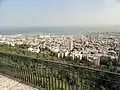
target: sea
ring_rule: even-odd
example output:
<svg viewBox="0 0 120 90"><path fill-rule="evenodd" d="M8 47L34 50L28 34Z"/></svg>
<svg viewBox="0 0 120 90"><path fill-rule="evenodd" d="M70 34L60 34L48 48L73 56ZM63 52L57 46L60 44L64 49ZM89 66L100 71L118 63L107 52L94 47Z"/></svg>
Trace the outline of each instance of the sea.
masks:
<svg viewBox="0 0 120 90"><path fill-rule="evenodd" d="M120 28L112 27L9 27L11 28L6 27L2 28L4 27L0 28L0 35L14 35L18 34L25 35L46 35L50 34L57 35L79 35L88 33L93 32L120 32Z"/></svg>

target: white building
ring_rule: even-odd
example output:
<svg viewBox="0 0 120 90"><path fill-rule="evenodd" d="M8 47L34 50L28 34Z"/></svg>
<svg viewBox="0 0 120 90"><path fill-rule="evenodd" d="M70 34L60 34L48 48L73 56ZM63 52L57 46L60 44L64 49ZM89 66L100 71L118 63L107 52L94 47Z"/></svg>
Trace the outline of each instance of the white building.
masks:
<svg viewBox="0 0 120 90"><path fill-rule="evenodd" d="M31 47L27 49L29 50L27 51L39 53L40 51L40 49L38 48L33 48Z"/></svg>
<svg viewBox="0 0 120 90"><path fill-rule="evenodd" d="M31 52L34 50L32 49L34 48L30 47L29 46L28 51L32 51Z"/></svg>
<svg viewBox="0 0 120 90"><path fill-rule="evenodd" d="M72 55L73 61L75 58L75 53L73 53Z"/></svg>
<svg viewBox="0 0 120 90"><path fill-rule="evenodd" d="M71 40L68 40L68 50L71 51L72 50L74 45L73 40L69 39Z"/></svg>
<svg viewBox="0 0 120 90"><path fill-rule="evenodd" d="M65 57L67 57L69 55L69 51L67 50L65 53Z"/></svg>
<svg viewBox="0 0 120 90"><path fill-rule="evenodd" d="M9 44L14 47L16 45L13 43Z"/></svg>
<svg viewBox="0 0 120 90"><path fill-rule="evenodd" d="M40 49L38 48L34 50L34 52L39 53L40 51Z"/></svg>
<svg viewBox="0 0 120 90"><path fill-rule="evenodd" d="M60 52L58 52L58 58L60 58L61 54L60 56Z"/></svg>
<svg viewBox="0 0 120 90"><path fill-rule="evenodd" d="M83 54L79 53L79 59L82 60L82 55Z"/></svg>

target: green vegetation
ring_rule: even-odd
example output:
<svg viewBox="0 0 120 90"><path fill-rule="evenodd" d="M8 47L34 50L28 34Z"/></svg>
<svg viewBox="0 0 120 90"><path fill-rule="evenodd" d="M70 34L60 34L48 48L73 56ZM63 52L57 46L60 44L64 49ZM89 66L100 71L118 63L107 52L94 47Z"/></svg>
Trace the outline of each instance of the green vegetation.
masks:
<svg viewBox="0 0 120 90"><path fill-rule="evenodd" d="M42 66L38 65L40 63L41 64L43 61L41 63L38 61L36 65L36 60L33 61L32 59L27 61L27 58L21 57L20 59L16 57L13 58L7 57L2 58L2 55L0 58L0 72L4 73L11 76L15 77L23 81L24 82L29 83L33 85L48 88L48 90L69 90L70 88L73 89L73 88L77 90L81 89L82 90L120 90L120 86L119 85L120 81L119 75L115 74L106 73L95 71L90 70L86 69L81 69L81 68L73 70L74 69L69 67L70 72L68 72L67 67L63 65L63 67L59 67L62 65L53 64L49 65L48 61L46 65L44 62ZM31 57L36 58L48 60L49 60L62 60L57 58L57 55L46 48L47 49L41 49L41 52L39 53L34 53L27 51L27 48L30 47L26 45L22 45L13 47L9 45L1 44L0 45L0 51L3 52L13 54L17 54ZM108 61L106 65L103 65L102 64L101 69L114 72L118 72L120 71L119 67L110 60ZM63 60L67 61L69 63L82 63L82 65L87 66L92 65L85 59L87 58L83 58L81 61L76 58L75 58L74 62L72 58L73 57L64 57L64 59L62 59ZM72 72L70 71L74 71L77 73L75 74ZM51 69L51 65L52 67L52 72ZM45 66L45 68L42 67ZM104 63L106 63L105 61ZM54 82L54 86L53 84Z"/></svg>
<svg viewBox="0 0 120 90"><path fill-rule="evenodd" d="M67 62L69 64L73 64L83 66L88 66L96 68L95 66L84 57L83 56L82 60L80 60L77 58L73 59L75 60L73 61L72 57L68 56L70 57L59 58L58 59L57 54L52 52L47 48L43 49L42 47L40 53L34 53L27 50L27 48L31 47L30 46L25 44L20 45L16 45L15 47L10 46L12 45L0 44L0 50L1 52L10 53L22 55L32 57L41 59L45 60L60 61L62 62L63 61ZM117 65L115 61L117 60L104 60L103 58L102 63L103 63L99 68L99 69L115 72L120 72L120 67L118 66Z"/></svg>
<svg viewBox="0 0 120 90"><path fill-rule="evenodd" d="M0 52L0 72L8 75L12 77L20 80L20 81L40 87L47 88L47 90L120 90L120 84L119 86L120 80L120 75L118 74L113 73L104 71L101 71L84 67L77 66L65 64L60 63L52 62L48 60L44 60L33 58L22 56L17 55L13 54L3 53ZM5 49L9 47L7 45ZM0 48L3 50L4 50L4 48ZM12 49L13 51L13 46Z"/></svg>
<svg viewBox="0 0 120 90"><path fill-rule="evenodd" d="M21 46L16 45L15 47L9 46L11 45L1 44L0 47L0 51L3 52L17 54L21 55L28 56L32 57L37 58L48 60L58 60L57 56L52 52L51 53L48 49L44 49L44 51L42 48L40 53L34 53L27 50L27 48L30 46L24 45L19 45Z"/></svg>
<svg viewBox="0 0 120 90"><path fill-rule="evenodd" d="M65 68L61 67L61 64L53 63L51 62L38 59L29 58L21 56L13 55L9 54L4 54L6 53L2 54L0 52L0 72L1 72L17 79L18 79L23 82L34 85L35 86L46 88L48 89L46 90L69 90L76 87L79 88L77 87L75 82L71 76L75 75L73 74L75 73L68 72L69 71ZM69 73L67 75L66 71L67 72ZM76 78L78 77L76 76L75 76ZM5 55L5 57L3 56ZM77 80L79 80L78 78ZM78 84L80 84L79 82ZM82 90L84 90L83 88ZM80 89L80 86L79 87Z"/></svg>

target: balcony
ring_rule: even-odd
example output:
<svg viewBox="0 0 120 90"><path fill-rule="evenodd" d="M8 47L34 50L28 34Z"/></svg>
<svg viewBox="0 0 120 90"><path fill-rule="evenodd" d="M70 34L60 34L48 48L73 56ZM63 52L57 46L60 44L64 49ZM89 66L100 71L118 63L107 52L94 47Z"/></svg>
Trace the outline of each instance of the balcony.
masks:
<svg viewBox="0 0 120 90"><path fill-rule="evenodd" d="M34 88L30 86L19 82L15 80L14 80L2 75L0 75L0 90L39 90L36 88Z"/></svg>
<svg viewBox="0 0 120 90"><path fill-rule="evenodd" d="M86 67L73 65L56 62L54 61L44 60L33 58L17 55L0 52L0 73L4 75L6 75L13 79L17 81L19 81L35 88L43 88L46 90L120 90L120 74L116 73L109 72Z"/></svg>

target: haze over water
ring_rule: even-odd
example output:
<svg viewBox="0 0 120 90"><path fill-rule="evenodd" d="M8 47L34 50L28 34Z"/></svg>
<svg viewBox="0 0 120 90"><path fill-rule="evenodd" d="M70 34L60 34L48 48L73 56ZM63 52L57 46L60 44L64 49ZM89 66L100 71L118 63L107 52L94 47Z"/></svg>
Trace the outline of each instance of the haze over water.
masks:
<svg viewBox="0 0 120 90"><path fill-rule="evenodd" d="M62 0L58 1L54 0L2 0L0 8L0 34L8 35L21 34L29 34L27 35L36 34L49 34L47 33L56 34L61 34L68 35L72 34L73 35L77 35L82 34L88 32L108 32L115 31L113 32L120 31L120 29L118 26L116 29L116 25L120 25L120 2L119 2L116 0L69 0Z"/></svg>
<svg viewBox="0 0 120 90"><path fill-rule="evenodd" d="M28 27L14 28L0 28L0 34L5 35L14 35L18 34L27 35L44 35L49 34L64 35L79 35L84 34L90 32L120 32L120 28L115 26L102 26L98 27L92 26L94 27Z"/></svg>

